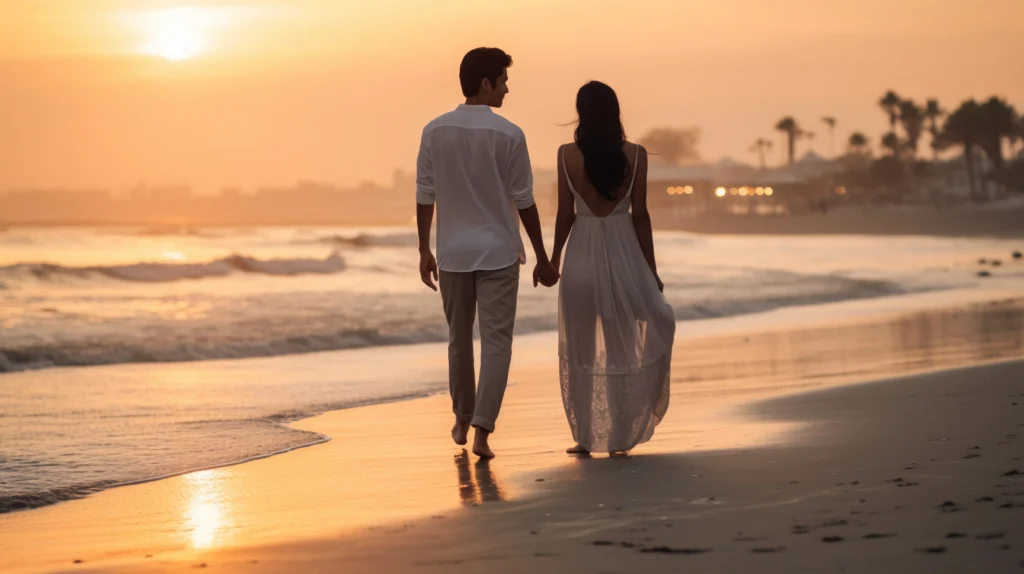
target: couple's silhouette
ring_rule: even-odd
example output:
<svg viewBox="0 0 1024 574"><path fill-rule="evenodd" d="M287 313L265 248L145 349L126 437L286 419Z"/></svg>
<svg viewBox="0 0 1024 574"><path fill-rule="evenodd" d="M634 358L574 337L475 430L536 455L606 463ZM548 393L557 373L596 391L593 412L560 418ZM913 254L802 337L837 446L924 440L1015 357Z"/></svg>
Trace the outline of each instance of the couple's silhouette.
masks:
<svg viewBox="0 0 1024 574"><path fill-rule="evenodd" d="M502 106L507 89L511 57L498 48L476 48L464 56L459 75L465 103L431 121L423 130L417 162L417 215L421 280L440 294L449 328L449 379L455 422L451 435L457 444L466 445L470 426L476 429L472 451L481 458L494 457L487 438L493 433L508 379L521 266L527 261L516 215L521 222L535 254L533 285L559 286L559 370L563 402L575 445L567 451L573 453L626 451L649 439L668 408L671 353L675 326L674 313L662 293L664 286L657 273L650 216L647 207L647 152L641 145L626 141L616 92L598 81L580 87L576 100L578 119L573 142L558 148L558 210L552 254L548 256L534 199L531 163L523 130L491 110ZM481 361L477 386L472 328L479 314ZM429 243L436 204L436 259Z"/></svg>

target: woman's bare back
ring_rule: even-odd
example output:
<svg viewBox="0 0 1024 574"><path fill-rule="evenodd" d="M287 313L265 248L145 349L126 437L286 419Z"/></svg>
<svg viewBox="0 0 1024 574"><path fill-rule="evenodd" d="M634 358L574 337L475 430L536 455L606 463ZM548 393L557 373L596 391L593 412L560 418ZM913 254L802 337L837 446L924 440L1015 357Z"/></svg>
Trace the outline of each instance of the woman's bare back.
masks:
<svg viewBox="0 0 1024 574"><path fill-rule="evenodd" d="M575 143L565 144L563 148L563 159L569 181L576 192L595 216L604 217L612 213L617 206L625 197L630 187L632 176L636 169L637 148L638 144L626 141L623 145L623 150L626 156L629 169L618 189L615 190L614 199L610 201L599 193L586 176L584 168L584 159L582 153Z"/></svg>

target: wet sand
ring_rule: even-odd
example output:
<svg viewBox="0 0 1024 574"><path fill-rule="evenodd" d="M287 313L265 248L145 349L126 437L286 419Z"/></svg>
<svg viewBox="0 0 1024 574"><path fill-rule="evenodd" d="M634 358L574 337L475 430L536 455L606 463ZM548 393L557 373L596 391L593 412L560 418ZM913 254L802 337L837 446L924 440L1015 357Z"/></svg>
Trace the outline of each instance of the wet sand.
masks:
<svg viewBox="0 0 1024 574"><path fill-rule="evenodd" d="M703 571L962 571L971 564L988 571L1006 571L1024 560L1024 477L1011 471L1024 471L1024 363L1009 360L1024 357L1024 311L1019 300L935 308L940 300L923 296L879 302L856 302L789 310L697 326L677 341L672 407L654 439L629 457L574 459L561 452L570 442L559 399L555 364L544 336L522 342L494 445L500 457L487 465L466 456L446 438L451 416L444 396L328 413L293 425L333 436L329 443L246 464L106 491L82 500L0 517L0 551L6 572L188 572L197 567L230 572L438 571L550 572ZM927 374L901 379L891 377L923 370ZM941 371L982 362L987 366Z"/></svg>

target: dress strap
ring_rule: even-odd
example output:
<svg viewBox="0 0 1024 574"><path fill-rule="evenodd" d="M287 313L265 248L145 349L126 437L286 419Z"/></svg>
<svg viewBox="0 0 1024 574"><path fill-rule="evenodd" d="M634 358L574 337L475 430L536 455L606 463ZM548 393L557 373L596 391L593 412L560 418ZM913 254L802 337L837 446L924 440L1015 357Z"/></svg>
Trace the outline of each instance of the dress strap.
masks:
<svg viewBox="0 0 1024 574"><path fill-rule="evenodd" d="M577 195L577 193L573 186L571 179L569 175L565 158L565 150L566 146L564 143L559 149L560 159L566 180L568 186L570 191L575 195Z"/></svg>
<svg viewBox="0 0 1024 574"><path fill-rule="evenodd" d="M631 180L626 196L627 197L630 195L634 186L638 167L639 151L640 145L635 143L636 147L634 163Z"/></svg>

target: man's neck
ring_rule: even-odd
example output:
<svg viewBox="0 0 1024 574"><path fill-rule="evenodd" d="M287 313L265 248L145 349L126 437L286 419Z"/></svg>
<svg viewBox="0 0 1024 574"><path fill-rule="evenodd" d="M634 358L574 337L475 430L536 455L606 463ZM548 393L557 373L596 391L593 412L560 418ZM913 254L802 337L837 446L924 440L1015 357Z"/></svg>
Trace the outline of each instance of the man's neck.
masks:
<svg viewBox="0 0 1024 574"><path fill-rule="evenodd" d="M473 106L486 106L490 104L482 100L477 97L471 97L466 99L465 104Z"/></svg>

